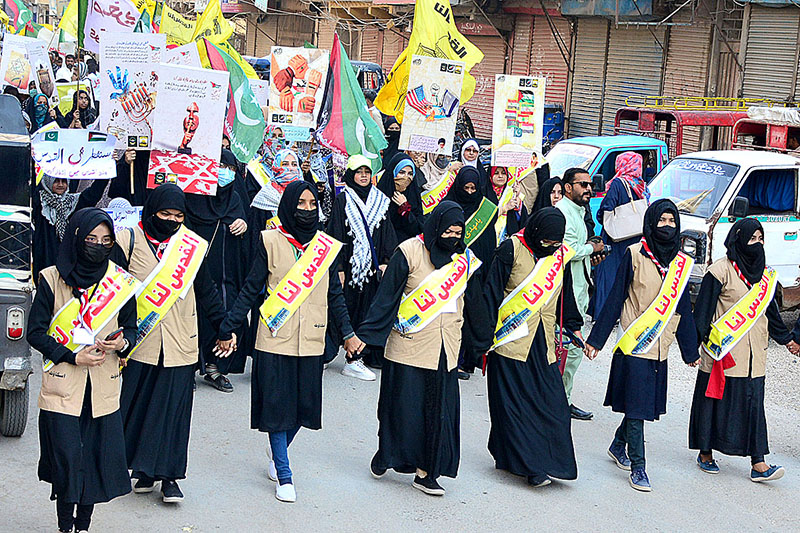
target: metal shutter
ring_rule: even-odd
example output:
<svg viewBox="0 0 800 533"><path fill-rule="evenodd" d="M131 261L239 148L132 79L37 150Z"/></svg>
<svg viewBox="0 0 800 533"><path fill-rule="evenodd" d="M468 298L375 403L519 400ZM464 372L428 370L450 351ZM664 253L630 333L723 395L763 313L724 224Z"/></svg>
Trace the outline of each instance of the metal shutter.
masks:
<svg viewBox="0 0 800 533"><path fill-rule="evenodd" d="M662 65L663 61L662 48L648 29L638 28L612 27L609 34L609 40L602 117L602 134L612 135L616 111L624 106L627 97L655 96L661 94ZM666 44L665 29L653 29L655 35L662 44Z"/></svg>
<svg viewBox="0 0 800 533"><path fill-rule="evenodd" d="M477 137L487 139L491 138L493 104L495 75L505 73L506 51L505 41L501 38L496 36L468 36L469 40L483 52L484 56L483 60L472 68L470 72L476 79L476 87L474 95L464 106L468 112L474 127Z"/></svg>
<svg viewBox="0 0 800 533"><path fill-rule="evenodd" d="M797 67L797 50L798 30L800 26L800 9L794 6L786 8L773 8L751 5L744 69L743 94L744 98L769 98L777 100L785 100L793 97L793 88Z"/></svg>
<svg viewBox="0 0 800 533"><path fill-rule="evenodd" d="M529 15L517 14L515 21L513 39L513 46L511 55L510 70L510 74L526 76L529 72L531 55L531 42L533 31L533 16Z"/></svg>
<svg viewBox="0 0 800 533"><path fill-rule="evenodd" d="M394 65L395 61L406 47L408 43L408 38L391 30L386 30L382 32L383 34L383 42L381 62L382 69L387 73L389 73Z"/></svg>
<svg viewBox="0 0 800 533"><path fill-rule="evenodd" d="M604 82L604 68L606 60L606 54L608 23L605 19L592 19L579 19L577 27L574 68L570 100L568 129L570 137L594 135L599 133L600 111Z"/></svg>
<svg viewBox="0 0 800 533"><path fill-rule="evenodd" d="M706 95L711 35L711 20L696 16L692 26L673 26L670 30L666 68L664 78L664 87L662 93L669 96L685 96L694 97ZM685 127L683 138L683 153L700 150L700 127ZM688 23L691 19L691 13L679 13L675 18L676 23Z"/></svg>
<svg viewBox="0 0 800 533"><path fill-rule="evenodd" d="M530 76L542 76L547 78L546 93L545 99L547 103L555 103L565 105L567 88L568 68L546 16L536 16L534 21L533 36L530 65ZM565 53L569 54L570 38L570 23L564 18L550 16L553 24L565 46Z"/></svg>
<svg viewBox="0 0 800 533"><path fill-rule="evenodd" d="M379 64L381 64L381 60L383 44L383 36L382 32L375 28L371 28L363 31L361 38L361 61L372 62Z"/></svg>

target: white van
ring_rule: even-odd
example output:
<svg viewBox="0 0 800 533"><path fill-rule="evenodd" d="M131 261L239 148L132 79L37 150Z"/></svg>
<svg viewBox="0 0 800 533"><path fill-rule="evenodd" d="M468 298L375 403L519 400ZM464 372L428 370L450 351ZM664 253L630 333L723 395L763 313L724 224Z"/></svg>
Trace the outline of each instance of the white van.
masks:
<svg viewBox="0 0 800 533"><path fill-rule="evenodd" d="M765 233L765 248L767 264L776 269L780 284L777 295L782 309L788 309L800 305L800 217L800 204L798 178L800 159L788 155L762 151L743 151L730 150L699 152L681 155L670 162L649 185L652 194L651 201L660 198L669 198L677 204L681 213L682 249L697 259L689 286L694 298L708 266L726 254L724 243L731 226L737 219L745 216L755 218L762 223Z"/></svg>

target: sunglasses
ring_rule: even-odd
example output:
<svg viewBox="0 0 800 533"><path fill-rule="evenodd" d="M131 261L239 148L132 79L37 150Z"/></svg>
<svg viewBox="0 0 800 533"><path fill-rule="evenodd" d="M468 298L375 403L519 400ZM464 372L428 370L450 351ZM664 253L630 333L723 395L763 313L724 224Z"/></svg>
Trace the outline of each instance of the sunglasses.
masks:
<svg viewBox="0 0 800 533"><path fill-rule="evenodd" d="M582 187L585 188L591 188L592 186L592 182L590 181L575 181L577 182L573 182L573 186L577 185Z"/></svg>

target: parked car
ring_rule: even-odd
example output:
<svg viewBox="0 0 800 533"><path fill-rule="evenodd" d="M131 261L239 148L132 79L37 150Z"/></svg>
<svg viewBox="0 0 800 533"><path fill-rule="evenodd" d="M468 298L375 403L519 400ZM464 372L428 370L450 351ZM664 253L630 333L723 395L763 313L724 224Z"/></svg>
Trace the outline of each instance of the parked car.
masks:
<svg viewBox="0 0 800 533"><path fill-rule="evenodd" d="M776 269L780 284L777 294L782 308L788 309L800 306L800 238L798 179L800 160L789 155L760 151L727 150L699 152L680 156L669 163L650 184L652 199L669 198L677 204L681 214L682 250L695 258L696 262L690 282L690 289L695 297L702 279L711 263L725 255L724 241L733 223L741 217L754 217L764 226L767 264Z"/></svg>
<svg viewBox="0 0 800 533"><path fill-rule="evenodd" d="M370 62L350 61L355 71L360 86L365 97L374 100L378 92L385 84L386 78L380 65Z"/></svg>

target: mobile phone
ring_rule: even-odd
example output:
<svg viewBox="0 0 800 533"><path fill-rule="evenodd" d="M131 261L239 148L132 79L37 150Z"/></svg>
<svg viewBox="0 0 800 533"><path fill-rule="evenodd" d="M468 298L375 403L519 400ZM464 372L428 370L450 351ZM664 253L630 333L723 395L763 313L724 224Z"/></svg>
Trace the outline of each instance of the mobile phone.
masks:
<svg viewBox="0 0 800 533"><path fill-rule="evenodd" d="M105 341L109 341L117 339L122 333L124 329L125 328L120 328L106 336Z"/></svg>

